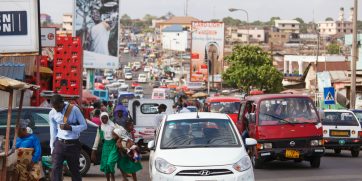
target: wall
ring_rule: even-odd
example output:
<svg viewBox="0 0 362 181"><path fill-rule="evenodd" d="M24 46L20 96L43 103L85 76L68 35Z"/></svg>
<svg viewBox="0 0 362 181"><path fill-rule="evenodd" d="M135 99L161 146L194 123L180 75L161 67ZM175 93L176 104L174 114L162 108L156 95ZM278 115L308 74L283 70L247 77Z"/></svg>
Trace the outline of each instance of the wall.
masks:
<svg viewBox="0 0 362 181"><path fill-rule="evenodd" d="M167 50L180 51L186 51L187 48L191 48L189 47L188 34L190 34L186 31L182 31L184 32L162 32L162 45L163 49Z"/></svg>

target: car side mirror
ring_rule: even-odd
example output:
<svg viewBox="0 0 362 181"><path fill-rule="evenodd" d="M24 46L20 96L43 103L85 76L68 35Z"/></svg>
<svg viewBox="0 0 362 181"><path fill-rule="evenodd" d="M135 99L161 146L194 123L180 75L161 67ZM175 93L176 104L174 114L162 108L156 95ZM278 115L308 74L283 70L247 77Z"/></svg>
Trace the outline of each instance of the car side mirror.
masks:
<svg viewBox="0 0 362 181"><path fill-rule="evenodd" d="M319 112L319 117L321 121L325 119L325 112L323 110L319 110L318 114Z"/></svg>
<svg viewBox="0 0 362 181"><path fill-rule="evenodd" d="M148 149L151 150L155 150L155 141L153 140L149 142L148 143Z"/></svg>
<svg viewBox="0 0 362 181"><path fill-rule="evenodd" d="M246 138L245 141L245 145L248 147L256 146L257 145L257 141L255 139L251 138Z"/></svg>

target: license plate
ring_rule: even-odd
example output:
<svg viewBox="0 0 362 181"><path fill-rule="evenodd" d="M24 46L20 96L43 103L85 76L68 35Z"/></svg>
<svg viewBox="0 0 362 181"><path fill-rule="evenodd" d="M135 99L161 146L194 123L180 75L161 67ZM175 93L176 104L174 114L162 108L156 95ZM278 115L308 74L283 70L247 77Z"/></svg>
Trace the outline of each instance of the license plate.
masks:
<svg viewBox="0 0 362 181"><path fill-rule="evenodd" d="M299 158L300 156L300 152L296 150L288 149L287 149L285 153L285 157L288 158Z"/></svg>
<svg viewBox="0 0 362 181"><path fill-rule="evenodd" d="M341 137L349 137L350 136L349 133L350 135L349 131L339 131L331 130L330 132L330 136Z"/></svg>

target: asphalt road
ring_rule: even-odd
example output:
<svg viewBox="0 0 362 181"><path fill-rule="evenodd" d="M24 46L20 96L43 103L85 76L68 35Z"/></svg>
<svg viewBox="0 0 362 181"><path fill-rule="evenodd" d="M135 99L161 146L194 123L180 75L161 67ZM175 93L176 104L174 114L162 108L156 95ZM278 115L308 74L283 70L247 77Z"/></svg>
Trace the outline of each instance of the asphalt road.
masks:
<svg viewBox="0 0 362 181"><path fill-rule="evenodd" d="M322 159L321 166L319 169L314 169L310 167L309 162L295 163L291 161L283 162L273 162L267 163L264 169L254 170L256 179L258 181L342 181L362 181L362 155L357 158L352 158L349 151L343 151L340 155L336 155L331 151L328 150L326 154ZM90 181L99 181L105 179L102 174L99 170L99 166L92 166L92 167L88 175L83 180ZM141 181L149 181L148 168L148 161L146 160L142 162L144 167L142 171L138 173L138 179ZM116 173L116 180L121 180L121 176L119 170ZM68 177L64 180L70 180Z"/></svg>

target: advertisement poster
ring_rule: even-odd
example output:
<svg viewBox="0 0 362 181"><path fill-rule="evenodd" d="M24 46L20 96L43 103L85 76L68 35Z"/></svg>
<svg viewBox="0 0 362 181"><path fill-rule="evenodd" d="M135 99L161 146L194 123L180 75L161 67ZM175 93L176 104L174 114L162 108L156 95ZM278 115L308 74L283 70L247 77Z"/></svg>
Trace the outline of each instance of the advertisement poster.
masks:
<svg viewBox="0 0 362 181"><path fill-rule="evenodd" d="M38 55L40 47L39 36L39 25L38 0L18 0L14 1L4 0L0 0L0 54L4 53L9 54L15 54L13 55L24 53Z"/></svg>
<svg viewBox="0 0 362 181"><path fill-rule="evenodd" d="M223 61L224 45L224 23L218 22L192 22L192 33L191 58L191 62L190 73L191 71L190 81L193 82L207 81L208 74L213 75L217 75L221 74L222 70ZM215 79L214 82L221 81L220 79ZM210 67L208 70L208 63Z"/></svg>
<svg viewBox="0 0 362 181"><path fill-rule="evenodd" d="M114 69L118 68L118 30L119 8L119 0L75 0L75 35L82 38L84 53L84 60L85 68L110 68L108 67L89 67L85 65L101 65L104 63L95 63L101 61L106 61L106 66L107 64L116 65ZM92 60L92 63L87 63L88 60Z"/></svg>

